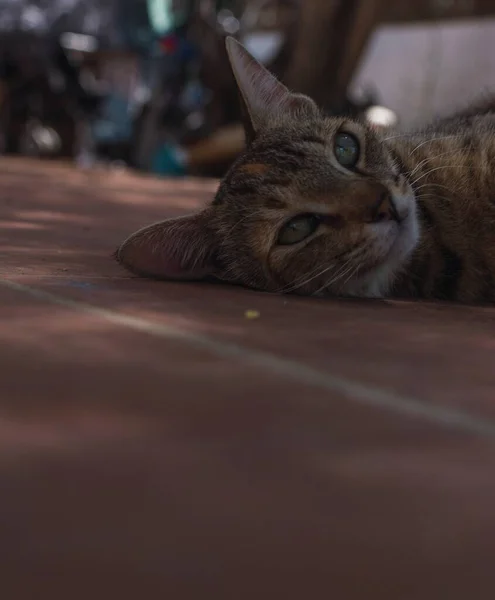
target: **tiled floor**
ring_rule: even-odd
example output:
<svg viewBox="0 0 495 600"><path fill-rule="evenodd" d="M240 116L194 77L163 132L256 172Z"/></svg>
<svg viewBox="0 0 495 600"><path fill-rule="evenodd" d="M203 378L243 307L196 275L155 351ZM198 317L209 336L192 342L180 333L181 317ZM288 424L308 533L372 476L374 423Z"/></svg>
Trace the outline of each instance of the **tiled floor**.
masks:
<svg viewBox="0 0 495 600"><path fill-rule="evenodd" d="M198 181L170 182L109 173L86 175L64 166L2 160L0 168L0 589L5 600L50 599L241 599L492 600L495 596L495 309L382 302L333 302L260 294L236 288L156 282L131 277L109 258L116 245L138 227L167 216L191 210L212 195L215 183ZM245 319L247 308L261 312L258 320Z"/></svg>

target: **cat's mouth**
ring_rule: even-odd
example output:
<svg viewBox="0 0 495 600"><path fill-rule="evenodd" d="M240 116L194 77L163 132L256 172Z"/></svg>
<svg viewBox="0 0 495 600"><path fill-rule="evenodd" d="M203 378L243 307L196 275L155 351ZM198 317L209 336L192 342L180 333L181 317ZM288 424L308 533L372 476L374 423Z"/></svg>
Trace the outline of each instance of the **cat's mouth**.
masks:
<svg viewBox="0 0 495 600"><path fill-rule="evenodd" d="M419 239L418 221L416 214L414 199L407 207L404 202L397 210L397 218L394 222L373 225L370 234L372 239L367 256L353 276L339 291L341 295L367 297L382 297L387 294L397 275L403 270L416 246Z"/></svg>

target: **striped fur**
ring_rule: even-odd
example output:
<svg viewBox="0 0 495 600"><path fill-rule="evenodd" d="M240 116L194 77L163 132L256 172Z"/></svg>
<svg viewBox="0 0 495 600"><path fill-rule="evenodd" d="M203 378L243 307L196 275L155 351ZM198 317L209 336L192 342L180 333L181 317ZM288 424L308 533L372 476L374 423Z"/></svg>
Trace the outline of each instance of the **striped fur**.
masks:
<svg viewBox="0 0 495 600"><path fill-rule="evenodd" d="M495 111L495 102L486 102L414 133L383 136L364 124L342 118L327 117L320 113L311 100L289 92L239 45L230 41L229 51L244 107L248 147L226 174L211 205L197 215L168 220L141 230L125 241L116 254L119 261L137 273L167 278L185 279L210 277L271 292L372 297L390 296L428 298L466 302L493 302L495 298ZM312 235L295 245L281 245L276 242L282 226L295 216L309 213L318 214L322 222ZM351 133L359 142L361 151L358 163L351 171L338 164L333 149L337 132ZM375 223L369 215L385 192L392 198L400 218Z"/></svg>
<svg viewBox="0 0 495 600"><path fill-rule="evenodd" d="M421 234L418 244L404 273L391 292L393 294L469 302L493 302L495 298L495 113L472 114L466 113L439 123L418 134L389 140L401 158L403 169L410 181L416 197Z"/></svg>

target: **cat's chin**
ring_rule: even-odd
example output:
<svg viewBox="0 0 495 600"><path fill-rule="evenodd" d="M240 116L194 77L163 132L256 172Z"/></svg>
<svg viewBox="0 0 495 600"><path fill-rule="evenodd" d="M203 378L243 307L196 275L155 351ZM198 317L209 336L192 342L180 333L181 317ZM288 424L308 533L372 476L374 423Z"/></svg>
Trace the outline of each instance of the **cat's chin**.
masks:
<svg viewBox="0 0 495 600"><path fill-rule="evenodd" d="M419 226L415 210L412 210L398 227L393 240L383 258L367 269L358 274L346 283L340 291L341 295L345 296L371 298L382 298L388 295L396 279L405 268L419 241Z"/></svg>

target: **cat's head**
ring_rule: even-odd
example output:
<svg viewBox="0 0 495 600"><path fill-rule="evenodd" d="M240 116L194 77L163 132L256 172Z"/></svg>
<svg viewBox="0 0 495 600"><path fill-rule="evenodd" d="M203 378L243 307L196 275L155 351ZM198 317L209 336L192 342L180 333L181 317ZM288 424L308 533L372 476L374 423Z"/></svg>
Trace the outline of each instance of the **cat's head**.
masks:
<svg viewBox="0 0 495 600"><path fill-rule="evenodd" d="M290 92L237 42L230 38L227 47L244 109L247 148L225 176L212 203L198 213L153 224L135 233L122 244L117 253L118 260L131 270L139 274L169 279L196 280L211 277L264 290L314 294L377 296L386 292L393 278L402 267L417 243L418 237L414 195L398 159L373 130L363 124L343 118L330 118L322 115L311 99Z"/></svg>

